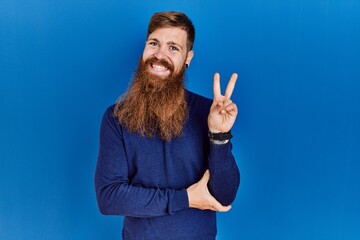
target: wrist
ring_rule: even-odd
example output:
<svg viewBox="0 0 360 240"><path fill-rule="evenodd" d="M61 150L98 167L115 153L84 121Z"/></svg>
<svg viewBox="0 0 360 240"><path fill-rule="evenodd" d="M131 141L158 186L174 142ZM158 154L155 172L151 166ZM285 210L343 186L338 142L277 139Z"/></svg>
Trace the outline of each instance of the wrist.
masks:
<svg viewBox="0 0 360 240"><path fill-rule="evenodd" d="M208 136L210 140L217 144L223 144L228 142L232 137L231 130L227 132L212 132L210 129L208 132Z"/></svg>
<svg viewBox="0 0 360 240"><path fill-rule="evenodd" d="M216 140L211 140L210 138L210 141L214 144L218 145L222 145L227 143L230 141L228 140L222 140L224 141Z"/></svg>

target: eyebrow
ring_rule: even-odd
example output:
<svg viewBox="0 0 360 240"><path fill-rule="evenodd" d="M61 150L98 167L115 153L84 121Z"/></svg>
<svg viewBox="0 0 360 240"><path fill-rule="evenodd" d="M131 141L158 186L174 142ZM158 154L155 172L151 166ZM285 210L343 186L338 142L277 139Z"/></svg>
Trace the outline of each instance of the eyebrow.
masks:
<svg viewBox="0 0 360 240"><path fill-rule="evenodd" d="M167 41L167 45L173 45L177 46L182 50L183 50L183 46L173 41L169 41L168 43ZM156 38L151 38L147 39L147 43L149 41L154 41L159 43L160 41Z"/></svg>
<svg viewBox="0 0 360 240"><path fill-rule="evenodd" d="M183 47L179 44L172 41L171 41L166 44L170 45L173 45L178 46L182 51L183 49Z"/></svg>

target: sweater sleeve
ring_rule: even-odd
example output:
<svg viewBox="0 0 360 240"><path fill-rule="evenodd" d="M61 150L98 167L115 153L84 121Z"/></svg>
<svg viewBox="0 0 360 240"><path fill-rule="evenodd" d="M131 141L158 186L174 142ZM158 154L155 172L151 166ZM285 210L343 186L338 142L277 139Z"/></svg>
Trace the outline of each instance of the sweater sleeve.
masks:
<svg viewBox="0 0 360 240"><path fill-rule="evenodd" d="M208 161L210 173L209 190L212 195L224 206L230 205L234 201L240 182L240 173L231 150L232 150L232 145L230 141L228 143L220 145L215 144L210 141L210 147Z"/></svg>
<svg viewBox="0 0 360 240"><path fill-rule="evenodd" d="M173 214L177 211L189 208L188 198L186 189L171 189L149 188L142 186L131 185L128 174L128 168L126 152L124 146L124 142L121 131L116 118L112 114L111 107L105 113L102 120L100 131L99 153L95 173L95 188L98 205L101 213L107 215L118 215L138 217L151 217L169 215Z"/></svg>

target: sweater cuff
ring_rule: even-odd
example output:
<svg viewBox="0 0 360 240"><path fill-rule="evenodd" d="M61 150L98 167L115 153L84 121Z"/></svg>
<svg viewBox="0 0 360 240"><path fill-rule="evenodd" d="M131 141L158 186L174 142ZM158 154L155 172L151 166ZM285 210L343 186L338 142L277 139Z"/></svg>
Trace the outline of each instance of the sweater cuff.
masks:
<svg viewBox="0 0 360 240"><path fill-rule="evenodd" d="M177 211L183 210L189 208L189 204L188 197L186 189L181 189L183 190L175 190L172 201L171 202L169 208L169 214L173 214Z"/></svg>

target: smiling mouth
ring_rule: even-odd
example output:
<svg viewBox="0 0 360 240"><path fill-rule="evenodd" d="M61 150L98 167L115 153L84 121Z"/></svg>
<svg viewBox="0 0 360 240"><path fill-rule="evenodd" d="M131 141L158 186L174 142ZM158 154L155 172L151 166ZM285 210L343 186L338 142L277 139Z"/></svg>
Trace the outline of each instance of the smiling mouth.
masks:
<svg viewBox="0 0 360 240"><path fill-rule="evenodd" d="M158 72L165 72L169 69L168 68L162 65L157 64L153 63L150 64L150 65L152 69Z"/></svg>
<svg viewBox="0 0 360 240"><path fill-rule="evenodd" d="M146 67L148 72L161 78L165 78L171 75L173 75L172 74L174 70L174 66L170 63L163 59L157 59L154 57L152 57L148 59L143 63L148 67Z"/></svg>

